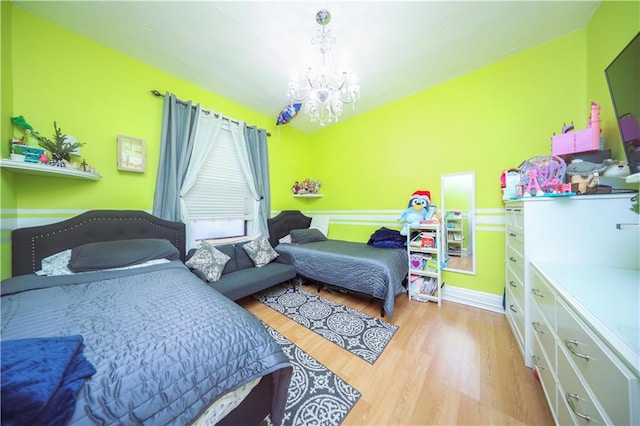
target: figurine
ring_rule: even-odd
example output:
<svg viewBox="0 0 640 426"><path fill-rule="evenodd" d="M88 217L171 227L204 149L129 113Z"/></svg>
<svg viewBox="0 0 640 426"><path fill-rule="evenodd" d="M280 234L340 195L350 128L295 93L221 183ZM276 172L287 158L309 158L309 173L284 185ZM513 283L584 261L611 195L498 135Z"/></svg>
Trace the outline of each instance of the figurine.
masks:
<svg viewBox="0 0 640 426"><path fill-rule="evenodd" d="M531 169L528 173L529 180L527 186L526 190L524 192L523 197L531 197L532 184L535 191L535 196L544 196L544 192L540 188L537 178L537 169Z"/></svg>

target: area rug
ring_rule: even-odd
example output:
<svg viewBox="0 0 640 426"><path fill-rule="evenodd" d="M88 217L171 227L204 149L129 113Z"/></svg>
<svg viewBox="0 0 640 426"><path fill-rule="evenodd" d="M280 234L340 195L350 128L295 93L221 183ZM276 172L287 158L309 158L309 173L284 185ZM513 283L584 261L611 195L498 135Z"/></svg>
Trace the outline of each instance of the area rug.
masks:
<svg viewBox="0 0 640 426"><path fill-rule="evenodd" d="M373 365L377 360L399 327L392 324L332 301L299 289L295 291L290 286L285 284L255 294L254 298L268 306L366 361Z"/></svg>
<svg viewBox="0 0 640 426"><path fill-rule="evenodd" d="M332 372L319 362L265 323L263 323L268 331L281 347L293 366L293 375L290 383L283 422L283 426L304 426L308 425L327 426L339 426L361 396L361 393Z"/></svg>

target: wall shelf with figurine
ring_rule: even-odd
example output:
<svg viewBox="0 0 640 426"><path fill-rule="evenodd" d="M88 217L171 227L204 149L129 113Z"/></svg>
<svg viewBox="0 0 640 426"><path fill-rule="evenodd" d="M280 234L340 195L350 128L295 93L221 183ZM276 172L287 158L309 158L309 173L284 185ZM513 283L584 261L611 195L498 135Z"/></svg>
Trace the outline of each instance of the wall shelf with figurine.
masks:
<svg viewBox="0 0 640 426"><path fill-rule="evenodd" d="M14 173L56 177L80 179L96 181L102 178L100 175L80 170L62 167L50 166L45 164L16 161L9 159L0 159L0 167L3 169L7 169Z"/></svg>
<svg viewBox="0 0 640 426"><path fill-rule="evenodd" d="M319 192L321 184L322 184L320 180L314 180L310 178L307 178L301 181L296 181L292 187L292 196L296 198L319 198L323 196Z"/></svg>

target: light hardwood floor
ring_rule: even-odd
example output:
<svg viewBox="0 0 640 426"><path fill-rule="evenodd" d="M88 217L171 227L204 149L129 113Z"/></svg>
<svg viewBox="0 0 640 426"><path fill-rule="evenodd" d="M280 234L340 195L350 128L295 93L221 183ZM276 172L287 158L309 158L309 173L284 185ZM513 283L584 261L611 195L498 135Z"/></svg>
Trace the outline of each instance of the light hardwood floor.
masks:
<svg viewBox="0 0 640 426"><path fill-rule="evenodd" d="M533 371L525 367L504 315L445 301L439 309L436 303L409 302L404 294L396 298L395 314L392 322L400 328L375 364L371 365L251 298L242 299L239 303L278 331L361 392L362 396L346 418L343 425L449 425L457 424L480 425L512 424L551 425L553 421L541 387L534 377ZM380 304L356 297L322 291L321 296L352 307L373 316L379 316ZM316 292L313 286L301 286L305 291Z"/></svg>
<svg viewBox="0 0 640 426"><path fill-rule="evenodd" d="M447 264L447 268L451 269L455 269L467 271L471 271L473 269L472 258L471 256L451 256Z"/></svg>

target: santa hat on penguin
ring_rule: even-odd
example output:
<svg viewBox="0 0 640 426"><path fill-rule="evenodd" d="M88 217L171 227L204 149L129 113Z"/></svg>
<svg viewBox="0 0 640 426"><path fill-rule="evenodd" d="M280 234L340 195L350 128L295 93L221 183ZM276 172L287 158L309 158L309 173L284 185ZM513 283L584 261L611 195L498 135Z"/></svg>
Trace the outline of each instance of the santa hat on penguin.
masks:
<svg viewBox="0 0 640 426"><path fill-rule="evenodd" d="M410 196L408 207L412 207L415 203L413 202L417 201L426 202L426 204L420 203L418 203L424 207L422 208L428 208L430 203L431 203L431 196L430 191L426 190L417 190Z"/></svg>
<svg viewBox="0 0 640 426"><path fill-rule="evenodd" d="M407 207L399 219L405 221L400 232L401 235L407 235L408 226L418 225L421 220L427 219L430 215L430 208L431 195L429 190L416 190L411 196Z"/></svg>

